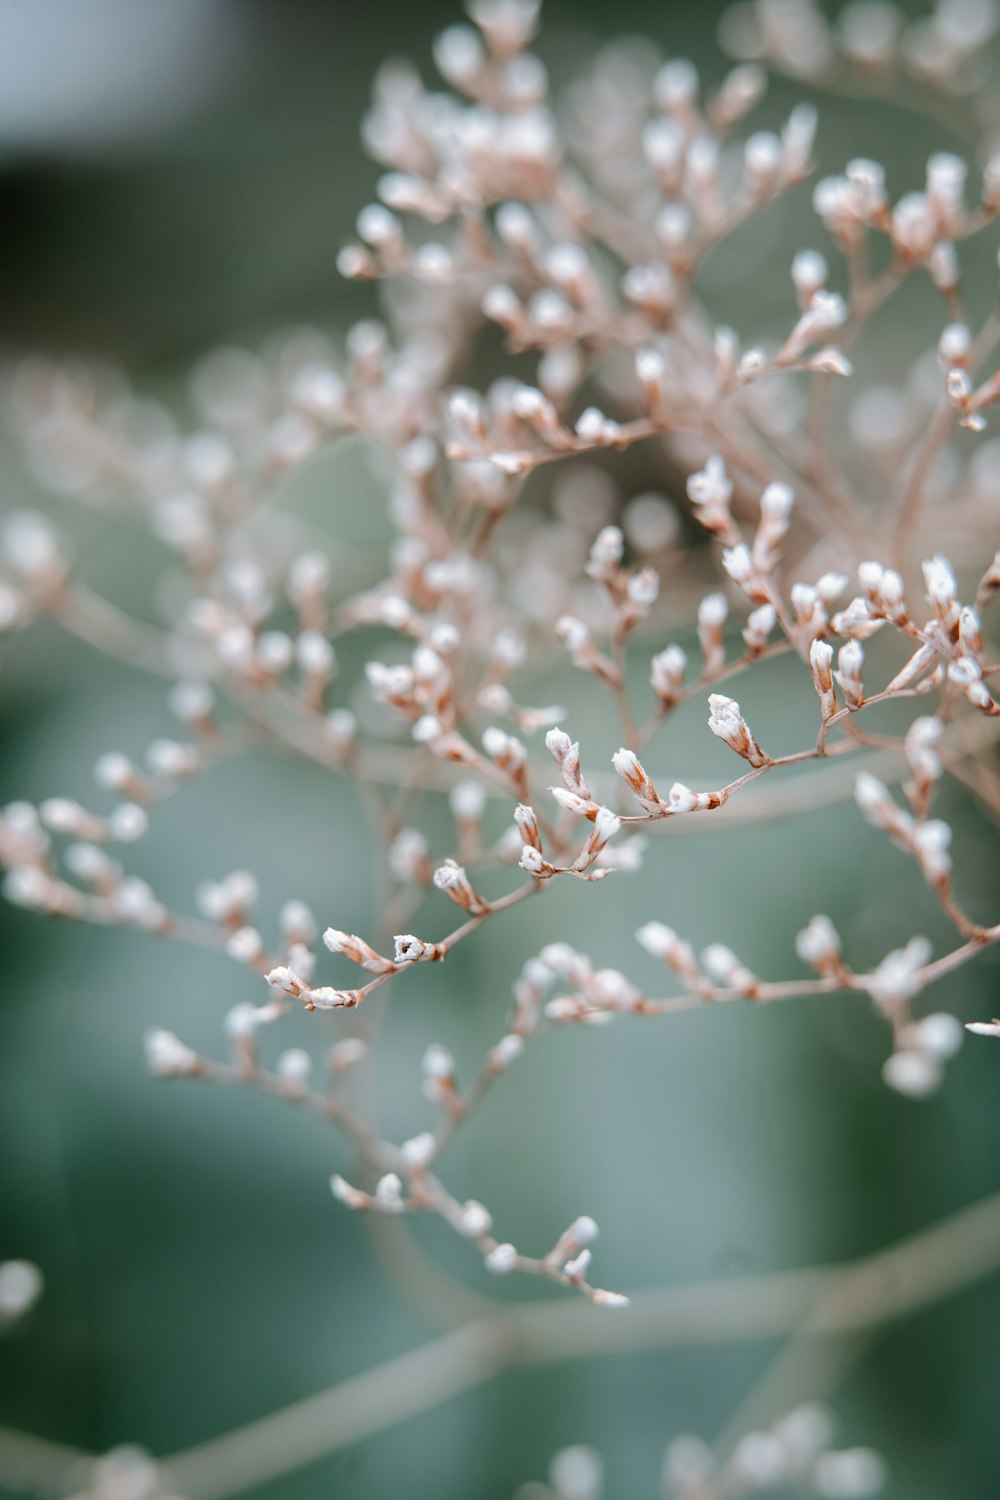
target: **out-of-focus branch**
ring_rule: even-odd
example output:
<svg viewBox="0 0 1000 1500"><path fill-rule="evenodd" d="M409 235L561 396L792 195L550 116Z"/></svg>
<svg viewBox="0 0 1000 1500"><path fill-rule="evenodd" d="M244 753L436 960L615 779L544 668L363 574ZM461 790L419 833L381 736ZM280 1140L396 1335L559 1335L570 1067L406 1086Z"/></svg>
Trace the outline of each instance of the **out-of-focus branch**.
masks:
<svg viewBox="0 0 1000 1500"><path fill-rule="evenodd" d="M0 1427L0 1484L15 1493L33 1496L64 1495L67 1476L75 1469L92 1461L93 1456L80 1448L46 1439L42 1439L7 1427Z"/></svg>
<svg viewBox="0 0 1000 1500"><path fill-rule="evenodd" d="M511 1368L639 1349L769 1339L796 1330L810 1338L850 1335L916 1311L974 1283L1000 1268L1000 1194L996 1194L901 1242L845 1267L811 1269L703 1283L636 1294L631 1308L603 1316L587 1305L555 1302L512 1310L478 1321L283 1410L163 1461L169 1483L192 1500L216 1500L287 1472L416 1415Z"/></svg>

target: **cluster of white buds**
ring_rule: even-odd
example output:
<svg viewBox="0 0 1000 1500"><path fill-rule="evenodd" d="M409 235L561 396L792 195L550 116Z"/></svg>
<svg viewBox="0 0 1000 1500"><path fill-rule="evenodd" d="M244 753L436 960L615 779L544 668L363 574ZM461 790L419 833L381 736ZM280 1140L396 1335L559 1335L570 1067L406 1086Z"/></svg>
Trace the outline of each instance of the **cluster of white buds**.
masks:
<svg viewBox="0 0 1000 1500"><path fill-rule="evenodd" d="M71 798L53 797L44 800L38 808L40 819L52 832L95 843L131 843L143 838L148 830L148 816L144 808L134 802L120 803L105 819L89 812Z"/></svg>
<svg viewBox="0 0 1000 1500"><path fill-rule="evenodd" d="M823 597L818 586L796 581L792 586L789 592L799 636L804 643L808 643L823 632L827 623L827 613Z"/></svg>
<svg viewBox="0 0 1000 1500"><path fill-rule="evenodd" d="M858 573L869 614L875 620L887 620L898 625L906 624L909 618L905 601L905 591L903 581L899 573L875 561L868 561L859 564Z"/></svg>
<svg viewBox="0 0 1000 1500"><path fill-rule="evenodd" d="M912 839L913 849L929 884L936 887L947 887L952 865L948 851L952 840L951 826L939 819L919 821L913 831Z"/></svg>
<svg viewBox="0 0 1000 1500"><path fill-rule="evenodd" d="M1000 716L1000 703L992 696L982 679L982 667L971 655L966 654L953 661L949 665L947 674L950 681L960 688L971 703L982 712L993 717Z"/></svg>
<svg viewBox="0 0 1000 1500"><path fill-rule="evenodd" d="M81 842L69 845L65 850L64 861L68 871L95 892L107 898L111 898L120 882L123 873L121 864L110 857L104 849L93 844Z"/></svg>
<svg viewBox="0 0 1000 1500"><path fill-rule="evenodd" d="M828 230L845 250L852 251L862 242L865 229L877 229L887 233L891 223L885 191L884 171L880 164L867 158L857 158L847 163L843 176L827 177L817 182L813 194L813 206Z"/></svg>
<svg viewBox="0 0 1000 1500"><path fill-rule="evenodd" d="M452 700L453 684L449 668L441 656L430 645L419 645L414 652L411 666L401 663L390 665L376 661L366 663L365 671L371 693L376 700L414 721L426 718L437 720L445 729L453 712Z"/></svg>
<svg viewBox="0 0 1000 1500"><path fill-rule="evenodd" d="M397 1173L392 1172L383 1174L378 1180L371 1195L355 1187L339 1174L334 1174L330 1180L331 1191L337 1200L354 1211L372 1211L393 1216L404 1213L409 1205L403 1195L403 1184Z"/></svg>
<svg viewBox="0 0 1000 1500"><path fill-rule="evenodd" d="M205 641L214 658L216 669L243 687L258 690L270 690L283 683L291 670L298 669L298 683L290 684L307 709L314 713L322 710L327 688L337 669L336 653L326 636L318 630L302 630L294 637L278 629L256 630L261 618L272 606L265 591L243 592L242 584L256 581L258 573L247 569L247 575L237 574L242 590L231 607L207 598L193 600L188 609L188 622L193 631ZM210 734L212 729L206 722L205 731Z"/></svg>
<svg viewBox="0 0 1000 1500"><path fill-rule="evenodd" d="M617 1309L628 1307L630 1299L622 1294L588 1286L586 1278L592 1258L591 1248L599 1236L598 1226L590 1216L583 1215L573 1221L543 1258L543 1266L560 1272L564 1282L581 1286L594 1305Z"/></svg>
<svg viewBox="0 0 1000 1500"><path fill-rule="evenodd" d="M817 289L773 360L773 364L779 368L798 364L806 354L809 346L821 341L841 328L848 318L848 307L842 297L825 289ZM852 369L850 363L842 352L832 347L823 347L806 361L806 367L822 373L849 375Z"/></svg>
<svg viewBox="0 0 1000 1500"><path fill-rule="evenodd" d="M727 1495L740 1496L793 1488L829 1500L868 1500L882 1490L888 1473L882 1457L869 1448L833 1448L834 1421L824 1408L810 1404L793 1409L768 1429L747 1431L737 1440L716 1481ZM680 1498L695 1492L681 1485L678 1490Z"/></svg>
<svg viewBox="0 0 1000 1500"><path fill-rule="evenodd" d="M266 982L274 989L293 998L300 999L307 1010L353 1008L363 1000L363 990L343 990L328 986L312 987L306 978L288 965L277 965L264 975Z"/></svg>
<svg viewBox="0 0 1000 1500"><path fill-rule="evenodd" d="M258 888L256 878L247 871L240 870L231 873L219 881L204 881L196 889L196 899L200 912L209 920L234 929L245 925L247 917L257 900Z"/></svg>
<svg viewBox="0 0 1000 1500"><path fill-rule="evenodd" d="M764 90L763 60L815 85L934 93L930 112L989 121L984 48L1000 28L996 0L936 0L931 15L911 25L881 0L859 0L828 22L818 0L744 0L723 28L743 61L712 94L682 57L648 66L636 52L609 52L556 108L532 43L538 0L467 0L469 21L441 34L433 55L447 88L425 86L406 64L383 69L363 135L385 171L339 263L351 278L404 280L405 291L347 331L341 356L323 336L299 333L258 354L225 350L195 374L199 430L185 438L167 409L132 395L126 382L61 370L12 380L36 474L87 501L138 504L171 557L160 599L172 623L138 628L75 575L65 541L36 513L14 513L0 527L0 632L46 614L76 637L180 677L169 698L180 739L154 738L142 755L103 754L94 776L120 804L104 817L65 797L0 813L0 855L10 899L44 913L131 926L220 949L252 972L266 1003L240 1002L226 1016L229 1060L215 1065L165 1029L146 1035L147 1064L156 1075L240 1081L329 1117L357 1147L369 1192L336 1175L331 1189L348 1207L392 1216L430 1210L477 1247L490 1273L531 1272L613 1308L628 1299L588 1284L596 1223L579 1217L540 1260L495 1237L488 1208L448 1194L431 1169L461 1123L543 1023L591 1025L722 1001L865 989L894 1032L885 1082L913 1098L932 1093L963 1036L953 1015L913 1016L913 997L999 935L968 920L951 895L950 826L928 814L945 763L979 795L990 782L944 754L945 726L964 757L991 753L988 723L960 739L969 706L998 717L988 603L1000 592L1000 553L965 607L951 563L935 552L923 565L928 618L915 618L910 565L947 535L964 580L969 540L997 519L996 444L967 443L1000 402L1000 374L984 372L993 326L977 326L960 280L966 238L1000 214L1000 153L988 158L975 208L961 156L933 154L921 189L891 201L881 164L860 156L816 185L813 204L848 272L803 249L791 263L792 315L757 347L718 321L698 272L724 236L809 172L817 112L798 105L781 128L725 138ZM520 971L503 1031L465 1092L451 1052L436 1042L422 1056L423 1091L442 1117L398 1146L379 1139L345 1083L366 1045L348 1036L327 1052L325 1093L312 1093L310 1053L287 1046L267 1071L255 1053L260 1030L296 1009L349 1009L415 964L440 961L482 924L568 874L593 882L639 865L644 839L615 841L626 825L719 808L752 780L748 819L783 811L782 768L867 744L906 756L905 808L867 771L855 791L865 817L914 857L964 943L933 965L928 940L917 936L864 975L849 969L830 918L814 915L794 943L812 978L766 982L722 942L700 953L663 922L647 921L635 936L685 990L660 1001L563 943L550 943ZM377 808L391 879L386 932L414 923L431 884L464 911L440 943L398 932L390 958L353 933L327 928L324 946L374 976L356 990L313 985L317 921L300 901L284 905L273 952L254 921L257 881L243 870L197 888L198 920L176 914L104 847L139 839L161 803L220 758L269 742L354 781ZM759 662L811 674L823 723L806 749L773 758L760 747L735 699L711 692L709 729L750 766L718 790L658 789L641 761L668 710ZM809 1406L738 1440L726 1458L688 1437L671 1446L665 1481L680 1500L734 1499L784 1488L836 1500L874 1495L885 1468L868 1449L833 1450L827 1414ZM345 598L333 586L366 569L328 543L304 551L305 526L266 499L332 433L355 433L385 458L392 544L384 568ZM612 765L646 817L613 811L610 776L590 791L577 744L559 727L544 736L559 775L552 820L534 808L526 736L563 718L563 709L522 706L516 677L555 637L617 712ZM840 437L825 375L852 373L847 347L868 348L868 320L911 275L945 311L943 332L901 381L862 392ZM607 459L650 439L685 489L710 546L686 556L673 502L619 488ZM870 701L920 697L935 706L904 733L867 738L851 717L865 706L865 647L871 688L883 639L905 644L907 661ZM662 582L671 633L689 647L695 609L699 671L679 644L649 645L653 715L637 723L630 698L630 633L653 616ZM368 660L354 710L330 705L342 631L393 633L382 660ZM598 1500L601 1464L588 1448L558 1454L550 1476L554 1500ZM463 362L486 318L518 362L475 391ZM430 856L424 799L448 792L453 857ZM860 563L858 596L841 605L856 536L885 538L887 560ZM524 481L555 459L570 472L513 514ZM728 595L751 611L727 660ZM476 889L480 869L515 887L490 901ZM814 767L821 796L838 793L838 762ZM486 793L506 802L506 832L495 837ZM864 506L869 488L897 508L889 523ZM1000 1038L1000 1021L970 1028Z"/></svg>
<svg viewBox="0 0 1000 1500"><path fill-rule="evenodd" d="M925 937L919 935L910 939L904 948L891 951L868 977L866 987L880 1010L891 1016L905 1008L913 997L921 991L924 983L923 970L931 956L931 945Z"/></svg>
<svg viewBox="0 0 1000 1500"><path fill-rule="evenodd" d="M897 1048L883 1066L883 1077L886 1083L900 1093L916 1098L927 1097L937 1091L943 1079L943 1065L957 1053L964 1039L963 1024L950 1013L938 1012L902 1026L897 1034Z"/></svg>
<svg viewBox="0 0 1000 1500"><path fill-rule="evenodd" d="M583 776L580 763L579 744L570 740L569 736L560 728L554 728L546 734L545 741L546 747L552 756L566 791L580 803L596 807L593 803L590 789ZM574 806L574 811L583 809Z"/></svg>
<svg viewBox="0 0 1000 1500"><path fill-rule="evenodd" d="M53 877L45 870L33 864L14 864L7 870L3 884L4 897L14 905L46 915L82 918L86 911L86 899L69 884Z"/></svg>
<svg viewBox="0 0 1000 1500"><path fill-rule="evenodd" d="M659 595L659 577L653 568L647 566L631 572L622 566L624 535L619 527L610 525L603 528L593 543L586 569L587 575L603 586L614 607L613 637L620 642L648 614ZM609 681L614 681L614 666L597 651L582 621L567 615L557 622L557 633L567 646L576 665Z"/></svg>
<svg viewBox="0 0 1000 1500"><path fill-rule="evenodd" d="M932 716L921 716L912 722L905 736L904 747L911 780L906 789L919 814L925 810L934 786L942 774L942 765L937 748L943 732L943 724L939 718Z"/></svg>
<svg viewBox="0 0 1000 1500"><path fill-rule="evenodd" d="M911 788L920 817L915 818L896 805L884 784L870 773L862 771L856 778L856 799L867 820L874 826L888 833L893 841L916 857L929 884L947 893L952 863L948 851L952 836L950 825L938 819L925 820L922 815L930 792L930 782L915 782ZM918 766L926 770L926 753L915 747Z"/></svg>
<svg viewBox="0 0 1000 1500"><path fill-rule="evenodd" d="M520 803L515 809L514 818L517 837L520 841L521 850L519 860L520 867L536 878L545 878L556 873L555 867L544 858L542 848L542 839L537 817L532 807Z"/></svg>
<svg viewBox="0 0 1000 1500"><path fill-rule="evenodd" d="M673 929L660 922L652 921L647 923L636 932L637 941L650 955L666 962L688 988L695 992L705 992L709 987L697 961L693 947L687 942L679 937Z"/></svg>
<svg viewBox="0 0 1000 1500"><path fill-rule="evenodd" d="M134 926L146 931L165 933L170 930L172 922L169 912L146 881L136 876L129 876L122 879L111 893L111 907L117 919L127 925Z"/></svg>
<svg viewBox="0 0 1000 1500"><path fill-rule="evenodd" d="M726 1460L718 1460L709 1445L694 1435L684 1434L672 1441L665 1455L663 1469L664 1492L673 1500L697 1500L703 1496L724 1494L738 1500L760 1493L793 1490L829 1500L870 1500L882 1490L888 1471L879 1454L868 1448L833 1448L834 1420L824 1408L810 1404L793 1409L767 1429L746 1431L736 1442Z"/></svg>
<svg viewBox="0 0 1000 1500"><path fill-rule="evenodd" d="M633 1009L642 997L640 991L618 971L610 968L595 970L587 957L563 942L546 945L540 956L541 963L571 987L573 994L560 996L548 1002L544 1013L548 1020L559 1022L586 1021L601 1025L614 1012Z"/></svg>

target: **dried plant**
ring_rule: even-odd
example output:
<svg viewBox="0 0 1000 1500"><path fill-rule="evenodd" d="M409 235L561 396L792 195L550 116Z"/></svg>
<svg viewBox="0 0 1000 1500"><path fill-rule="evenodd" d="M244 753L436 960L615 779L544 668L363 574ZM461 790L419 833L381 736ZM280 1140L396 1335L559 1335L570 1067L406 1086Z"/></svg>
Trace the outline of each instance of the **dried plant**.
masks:
<svg viewBox="0 0 1000 1500"><path fill-rule="evenodd" d="M349 1148L332 1194L362 1215L439 1215L496 1276L527 1272L614 1310L629 1300L593 1281L594 1219L578 1216L551 1246L515 1247L484 1204L448 1190L446 1152L488 1092L542 1030L719 1005L862 992L887 1024L886 1084L912 1097L931 1094L964 1036L961 1022L924 995L1000 938L1000 913L980 917L932 804L941 777L954 777L997 819L998 650L986 638L985 612L1000 587L998 441L979 438L1000 395L997 313L967 307L960 272L965 245L1000 216L997 97L987 66L999 15L990 0L944 0L919 23L880 3L850 4L834 27L806 0L753 0L727 15L722 40L741 60L711 89L687 61L605 52L556 104L532 44L538 13L533 0L469 0L470 21L438 37L434 60L452 92L431 91L402 63L381 71L363 137L385 172L339 263L346 277L382 283L384 316L350 328L340 356L320 333L277 339L260 354L222 352L196 372L201 426L183 434L172 415L102 369L26 360L11 372L8 403L37 473L55 489L147 524L168 553L175 616L160 630L135 621L86 586L60 533L38 512L5 520L0 622L10 632L46 616L106 653L176 678L168 703L183 732L104 754L94 770L110 811L63 796L4 808L0 836L8 899L43 914L131 928L225 952L247 971L247 999L226 1017L227 1055L203 1057L168 1029L147 1036L147 1062L156 1075L249 1086L324 1118ZM852 795L860 849L866 821L918 866L956 935L939 954L920 933L863 973L821 913L791 942L786 975L760 977L721 941L696 954L652 881L672 819L767 819ZM274 742L356 784L373 816L373 850L389 881L378 930L358 935L327 926L298 899L257 917L255 878L242 870L197 887L197 915L173 911L117 858L207 766ZM443 1042L427 1048L421 1074L437 1122L402 1141L384 1140L353 1096L350 1075L377 1063L370 997L417 966L442 963L489 920L505 924L517 955L515 908L565 877L594 884L632 878L639 945L664 963L664 994L652 994L559 940L512 960L513 1004L477 1076L462 1081ZM814 187L818 248L790 252L789 316L769 340L747 347L704 303L699 271L718 244L811 176L816 109L798 103L779 131L743 132L771 66L812 91L863 93L919 110L968 141L977 166L948 151L931 156L924 185L892 203L878 162L858 159ZM357 587L275 502L290 474L341 433L359 433L392 465L392 545L384 578ZM693 1440L670 1449L665 1482L683 1500L715 1500L807 1479L820 1496L872 1494L883 1476L874 1456L831 1452L826 1420L810 1408L771 1433L750 1432L719 1462ZM891 379L838 405L857 339L908 282L919 287L937 343ZM563 650L619 721L621 749L598 765L561 708L522 702L529 673ZM736 759L731 778L684 783L648 770L659 729L692 698ZM795 748L728 694L735 679L782 655L814 697L814 726ZM409 734L361 730L337 678L337 638L374 627L393 642L366 665L367 690ZM643 494L623 507L608 460L640 441L689 499ZM596 1459L571 1449L538 1495L596 1495ZM317 1014L317 1054L261 1046L267 1031L298 1007ZM455 830L450 847L433 849L417 827L419 802L447 791ZM537 488L511 516L536 470L564 465L548 511ZM490 363L499 328L510 360L482 391L465 382ZM647 661L650 690L638 702L625 662ZM333 984L318 938L357 978ZM501 838L485 831L494 808L509 818ZM113 1493L96 1469L87 1494ZM697 638L695 660L670 635Z"/></svg>

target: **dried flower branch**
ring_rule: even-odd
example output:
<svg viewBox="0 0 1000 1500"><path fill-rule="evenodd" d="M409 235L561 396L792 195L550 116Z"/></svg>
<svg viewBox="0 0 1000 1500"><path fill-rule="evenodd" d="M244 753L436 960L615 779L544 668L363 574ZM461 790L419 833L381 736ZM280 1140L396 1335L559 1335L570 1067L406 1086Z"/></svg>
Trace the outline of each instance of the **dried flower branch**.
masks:
<svg viewBox="0 0 1000 1500"><path fill-rule="evenodd" d="M799 103L780 129L734 137L765 87L764 62L812 87L887 88L953 124L961 115L976 143L997 138L978 76L998 21L992 7L938 6L919 27L884 6L852 7L835 31L811 0L740 5L722 29L740 64L709 92L690 63L667 61L610 134L600 124L622 88L598 61L562 110L531 47L538 17L533 0L470 0L471 25L449 28L434 48L449 94L388 69L378 78L364 140L385 171L339 264L349 278L406 283L407 299L349 329L342 358L322 339L254 355L254 393L228 403L200 396L202 423L184 436L164 411L155 454L128 420L141 398L93 373L26 362L12 374L13 409L35 470L84 504L113 504L143 519L174 573L175 615L157 631L91 592L69 542L41 512L15 512L0 528L0 633L48 618L106 653L175 678L168 704L181 738L150 725L148 741L105 753L93 772L105 812L63 795L0 813L0 854L8 899L41 914L127 927L221 951L247 971L247 999L226 1017L227 1061L208 1060L166 1028L147 1035L147 1064L158 1077L250 1086L331 1122L348 1148L331 1190L348 1209L389 1218L434 1214L474 1247L487 1273L531 1273L612 1309L629 1300L589 1282L595 1221L579 1216L537 1257L496 1236L490 1210L444 1186L440 1162L458 1132L540 1029L723 1004L862 992L892 1031L884 1081L913 1098L934 1092L964 1033L950 1013L916 1014L922 992L1000 940L1000 920L973 920L954 893L950 825L928 814L941 777L954 774L996 815L1000 788L988 762L998 734L1000 663L987 611L1000 590L1000 558L977 555L986 523L996 527L996 446L978 440L1000 398L994 309L977 325L958 295L965 243L1000 218L1000 158L988 156L973 207L964 158L933 154L922 187L891 203L880 163L863 158L816 183L812 203L833 253L791 247L788 315L768 344L750 348L707 307L698 271L713 248L811 173L817 110ZM765 980L721 941L698 953L666 923L670 902L637 880L638 941L680 979L681 993L657 997L558 941L522 965L504 1030L464 1091L451 1052L436 1042L413 1069L436 1121L396 1145L341 1090L352 1068L378 1066L374 1027L328 1048L324 1074L300 1046L263 1065L260 1040L292 1010L367 1013L366 999L569 875L593 885L638 870L648 850L635 828L722 809L766 776L768 817L792 808L784 772L875 748L899 768L904 806L868 768L854 782L860 816L914 860L957 938L938 958L919 933L865 974L850 968L830 919L816 915L793 943L811 977ZM372 815L372 862L384 869L387 895L369 937L326 926L324 947L370 976L352 989L316 982L318 922L301 900L258 918L256 879L240 870L197 886L194 916L174 912L124 863L129 849L213 763L274 744L356 784ZM333 436L348 431L377 446L391 468L393 541L382 578L348 586L329 543L307 541L289 515L254 531L275 490ZM723 1462L689 1438L667 1456L671 1493L707 1500L793 1482L818 1495L874 1494L883 1470L869 1450L832 1450L822 1417L807 1407L770 1430L747 1433ZM613 482L583 520L569 500L555 538L540 507L506 527L527 477L546 464L588 477L585 455L612 457L647 439L683 474L694 542L683 547L675 497L639 496L625 506ZM862 389L847 418L851 465L831 415L830 375L859 384L848 350L903 284L921 284L937 321L926 359L891 391ZM533 707L525 672L563 649L614 718L613 776L555 706ZM720 786L706 735L703 788L648 771L660 727L692 699L708 708L708 730L747 765ZM751 703L757 666L778 656L811 705L800 748L779 752L783 732ZM386 730L371 729L338 671L341 640L376 625L382 642L363 675ZM517 361L479 391L466 384L470 345L483 323L498 325ZM597 1494L596 1459L569 1449L551 1474L552 1495ZM453 836L436 848L415 825L424 798L447 788ZM640 707L628 667L642 655L651 693ZM487 798L505 807L506 833L490 842ZM718 686L741 675L750 715ZM879 704L896 711L891 733L871 728ZM1000 1035L997 1022L969 1022L978 1035Z"/></svg>

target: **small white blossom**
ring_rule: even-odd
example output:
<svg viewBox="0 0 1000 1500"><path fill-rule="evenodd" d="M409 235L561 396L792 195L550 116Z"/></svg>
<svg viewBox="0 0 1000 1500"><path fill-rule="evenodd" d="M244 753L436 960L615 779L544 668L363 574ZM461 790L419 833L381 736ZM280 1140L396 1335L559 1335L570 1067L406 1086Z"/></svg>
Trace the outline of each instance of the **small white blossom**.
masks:
<svg viewBox="0 0 1000 1500"><path fill-rule="evenodd" d="M507 1243L501 1243L496 1246L485 1256L484 1261L486 1267L492 1274L500 1276L509 1274L515 1269L519 1255L514 1245Z"/></svg>
<svg viewBox="0 0 1000 1500"><path fill-rule="evenodd" d="M159 1076L183 1076L197 1071L201 1063L196 1052L181 1041L174 1033L164 1029L152 1029L145 1034L144 1043L147 1065L151 1072Z"/></svg>

